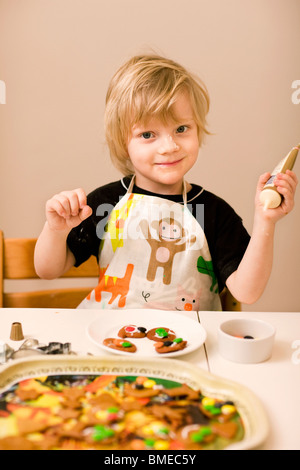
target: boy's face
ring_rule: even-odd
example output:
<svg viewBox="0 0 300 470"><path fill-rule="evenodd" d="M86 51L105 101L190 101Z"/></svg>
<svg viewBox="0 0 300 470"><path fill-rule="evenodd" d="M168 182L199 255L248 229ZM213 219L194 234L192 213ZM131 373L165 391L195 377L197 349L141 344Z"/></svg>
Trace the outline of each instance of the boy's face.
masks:
<svg viewBox="0 0 300 470"><path fill-rule="evenodd" d="M165 123L156 118L150 119L146 125L137 124L133 126L131 134L128 141L128 154L134 168L136 179L136 185L151 192L162 194L180 194L182 190L183 177L192 167L197 160L199 148L198 129L193 117L193 112L190 100L187 94L181 93L173 106L174 115L179 119L179 123L175 123L171 118Z"/></svg>

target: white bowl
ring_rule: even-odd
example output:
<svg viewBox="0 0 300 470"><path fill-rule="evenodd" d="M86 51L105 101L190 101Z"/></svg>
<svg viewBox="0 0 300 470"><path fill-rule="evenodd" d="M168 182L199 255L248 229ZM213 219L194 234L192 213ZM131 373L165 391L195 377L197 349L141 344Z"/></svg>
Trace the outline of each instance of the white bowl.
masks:
<svg viewBox="0 0 300 470"><path fill-rule="evenodd" d="M270 358L271 354L276 330L271 324L257 319L234 319L223 322L219 327L218 332L218 336L219 350L223 357L232 361L242 363L257 363L262 362ZM254 339L246 339L245 336L249 336Z"/></svg>

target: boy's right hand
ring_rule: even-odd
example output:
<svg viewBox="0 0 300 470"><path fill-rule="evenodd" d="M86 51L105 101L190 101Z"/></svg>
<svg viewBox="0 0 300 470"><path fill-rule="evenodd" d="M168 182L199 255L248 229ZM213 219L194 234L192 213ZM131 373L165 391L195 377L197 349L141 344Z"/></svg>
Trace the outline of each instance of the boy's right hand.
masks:
<svg viewBox="0 0 300 470"><path fill-rule="evenodd" d="M64 191L54 196L46 202L46 217L50 229L57 231L69 231L78 225L92 214L92 209L87 204L87 200L86 195L83 189L79 188L71 191Z"/></svg>

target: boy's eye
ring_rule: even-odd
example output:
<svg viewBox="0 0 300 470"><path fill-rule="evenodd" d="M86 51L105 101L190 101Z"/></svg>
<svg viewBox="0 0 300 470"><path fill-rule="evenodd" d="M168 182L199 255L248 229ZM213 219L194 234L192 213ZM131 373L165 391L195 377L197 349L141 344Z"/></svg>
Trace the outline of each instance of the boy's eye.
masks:
<svg viewBox="0 0 300 470"><path fill-rule="evenodd" d="M154 136L153 135L150 131L149 131L145 132L144 132L140 135L145 139L149 139Z"/></svg>
<svg viewBox="0 0 300 470"><path fill-rule="evenodd" d="M178 127L176 132L179 133L183 133L187 130L187 126L183 125L182 125Z"/></svg>

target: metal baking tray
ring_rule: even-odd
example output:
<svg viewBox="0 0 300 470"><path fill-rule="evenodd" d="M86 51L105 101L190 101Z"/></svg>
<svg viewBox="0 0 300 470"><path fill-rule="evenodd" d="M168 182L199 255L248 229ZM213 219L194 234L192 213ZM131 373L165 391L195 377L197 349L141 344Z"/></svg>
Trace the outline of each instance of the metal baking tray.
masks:
<svg viewBox="0 0 300 470"><path fill-rule="evenodd" d="M0 392L3 392L19 381L35 377L55 375L99 375L108 374L124 376L130 375L135 376L139 375L185 383L194 389L201 390L202 394L225 400L230 400L234 402L243 420L245 434L243 439L230 445L225 449L232 450L253 449L258 448L267 438L269 431L269 425L265 410L256 396L247 388L230 380L218 377L191 364L180 360L172 359L135 358L106 356L102 357L69 355L71 356L33 356L29 358L16 360L8 364L0 372Z"/></svg>

